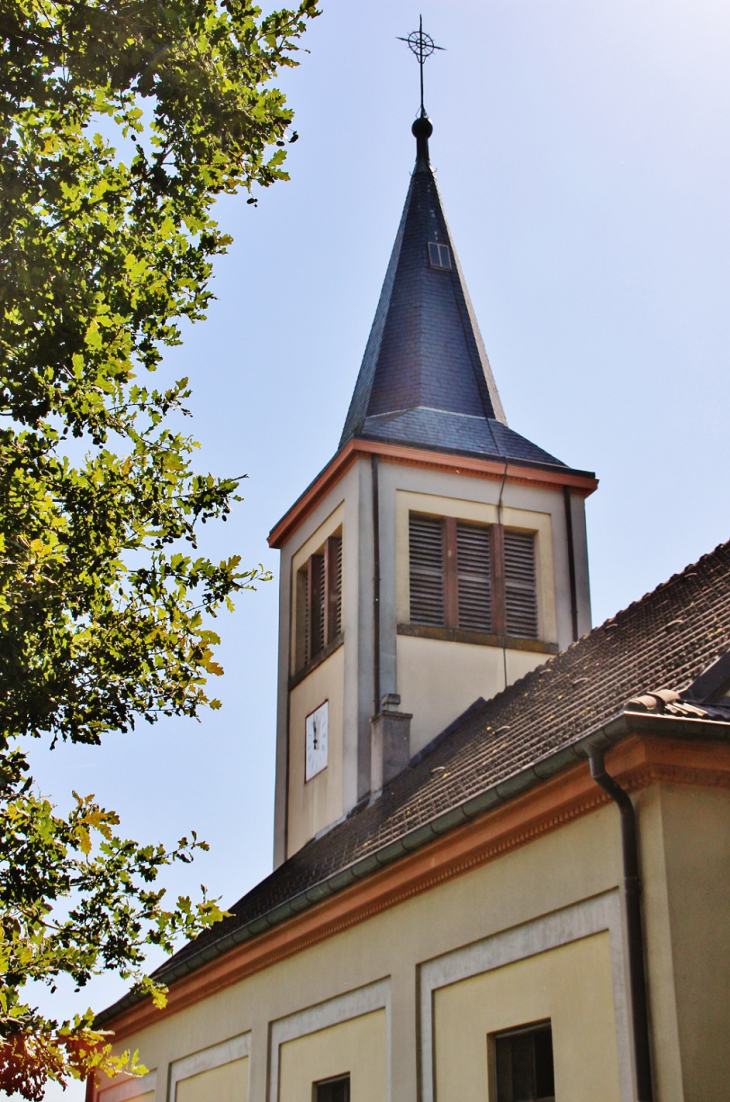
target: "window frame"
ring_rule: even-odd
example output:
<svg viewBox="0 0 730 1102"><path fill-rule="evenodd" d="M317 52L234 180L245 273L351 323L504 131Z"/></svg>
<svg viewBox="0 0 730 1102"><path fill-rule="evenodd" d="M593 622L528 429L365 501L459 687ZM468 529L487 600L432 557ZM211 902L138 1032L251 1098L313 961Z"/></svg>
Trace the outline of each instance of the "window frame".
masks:
<svg viewBox="0 0 730 1102"><path fill-rule="evenodd" d="M347 1087L344 1102L350 1102L351 1092L351 1074L348 1072L313 1082L312 1087L312 1102L319 1102L320 1096L319 1088L334 1086L340 1083L346 1083Z"/></svg>
<svg viewBox="0 0 730 1102"><path fill-rule="evenodd" d="M494 1102L514 1102L514 1099L505 1099L500 1097L500 1083L498 1067L499 1063L499 1043L517 1037L531 1036L533 1040L532 1056L533 1096L528 1102L555 1102L556 1097L554 1078L555 1067L552 1020L548 1018L488 1034L489 1069L490 1097L494 1097ZM535 1034L549 1032L550 1041L551 1073L553 1081L553 1095L537 1095L534 1040Z"/></svg>
<svg viewBox="0 0 730 1102"><path fill-rule="evenodd" d="M427 252L430 269L438 271L453 271L453 254L452 250L447 243L432 241L427 241ZM444 249L448 264L441 263ZM434 256L433 249L438 257L438 263L434 262Z"/></svg>
<svg viewBox="0 0 730 1102"><path fill-rule="evenodd" d="M290 680L298 681L333 652L343 642L343 604L344 556L343 533L341 526L326 537L319 548L313 551L295 571L294 614L292 618L293 648L293 670ZM312 603L312 593L319 608L318 618L314 620L309 614Z"/></svg>

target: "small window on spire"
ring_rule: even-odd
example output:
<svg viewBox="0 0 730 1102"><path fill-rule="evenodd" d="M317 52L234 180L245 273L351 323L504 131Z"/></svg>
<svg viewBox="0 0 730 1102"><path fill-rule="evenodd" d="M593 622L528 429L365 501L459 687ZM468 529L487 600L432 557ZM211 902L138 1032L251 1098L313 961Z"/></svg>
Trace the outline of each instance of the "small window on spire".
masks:
<svg viewBox="0 0 730 1102"><path fill-rule="evenodd" d="M434 242L429 242L428 247L430 266L433 268L443 270L451 270L452 266L450 249L447 245Z"/></svg>

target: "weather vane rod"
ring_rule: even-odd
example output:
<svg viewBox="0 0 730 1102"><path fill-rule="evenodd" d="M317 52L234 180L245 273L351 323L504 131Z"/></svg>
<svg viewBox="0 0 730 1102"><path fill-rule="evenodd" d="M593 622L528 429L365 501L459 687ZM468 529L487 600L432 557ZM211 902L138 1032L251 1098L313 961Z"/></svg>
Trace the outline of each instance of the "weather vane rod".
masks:
<svg viewBox="0 0 730 1102"><path fill-rule="evenodd" d="M406 42L418 61L420 74L420 116L425 118L424 95L424 87L423 70L426 58L430 56L435 50L443 50L443 47L436 46L431 36L423 32L422 23L422 16L419 16L419 30L412 32L406 37L398 36L398 40Z"/></svg>

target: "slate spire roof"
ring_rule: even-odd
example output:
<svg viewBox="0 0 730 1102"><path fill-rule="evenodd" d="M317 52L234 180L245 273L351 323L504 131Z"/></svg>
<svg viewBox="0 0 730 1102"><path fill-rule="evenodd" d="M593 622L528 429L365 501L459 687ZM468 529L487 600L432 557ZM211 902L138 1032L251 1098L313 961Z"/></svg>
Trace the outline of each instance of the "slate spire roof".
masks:
<svg viewBox="0 0 730 1102"><path fill-rule="evenodd" d="M558 459L509 429L448 227L434 174L429 162L428 141L434 128L426 116L416 119L412 128L417 144L417 156L403 213L340 443L341 448L354 437L485 457L508 458L530 463L564 466Z"/></svg>

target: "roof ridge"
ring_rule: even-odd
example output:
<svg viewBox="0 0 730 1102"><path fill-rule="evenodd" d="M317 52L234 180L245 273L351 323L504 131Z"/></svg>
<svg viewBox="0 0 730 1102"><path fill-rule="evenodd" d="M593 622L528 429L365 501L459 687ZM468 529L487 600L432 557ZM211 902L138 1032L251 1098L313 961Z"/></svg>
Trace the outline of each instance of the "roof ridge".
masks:
<svg viewBox="0 0 730 1102"><path fill-rule="evenodd" d="M652 596L667 588L678 580L688 575L703 563L721 551L726 549L730 552L730 539L719 543L710 551L701 555L699 559L686 565L683 569L676 572L653 588L645 592L642 596L635 599L626 606L616 611L613 615L590 631L594 631L612 622Z"/></svg>

